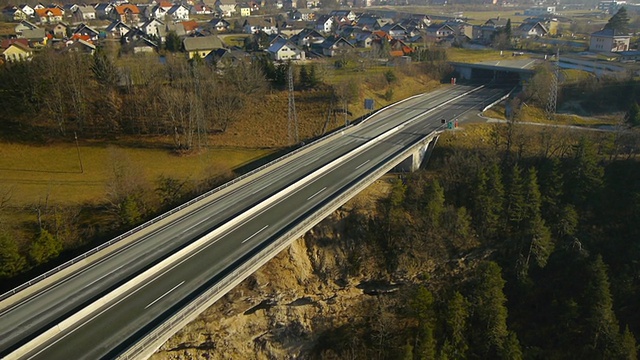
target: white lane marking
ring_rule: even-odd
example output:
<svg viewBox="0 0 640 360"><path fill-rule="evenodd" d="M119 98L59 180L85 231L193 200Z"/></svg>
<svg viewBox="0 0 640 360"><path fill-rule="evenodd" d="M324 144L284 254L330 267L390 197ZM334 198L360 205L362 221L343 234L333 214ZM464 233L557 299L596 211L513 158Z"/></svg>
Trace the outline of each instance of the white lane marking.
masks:
<svg viewBox="0 0 640 360"><path fill-rule="evenodd" d="M83 287L83 289L88 287L99 281L117 271L123 267L125 266L123 265L121 265L121 266L104 275L93 281Z"/></svg>
<svg viewBox="0 0 640 360"><path fill-rule="evenodd" d="M315 193L306 199L309 200L310 200L325 190L326 190L326 187L323 188Z"/></svg>
<svg viewBox="0 0 640 360"><path fill-rule="evenodd" d="M370 162L370 160L366 160L366 161L355 168L356 170L360 168L369 162Z"/></svg>
<svg viewBox="0 0 640 360"><path fill-rule="evenodd" d="M259 188L251 193L252 195L257 193L271 185L271 183L269 183Z"/></svg>
<svg viewBox="0 0 640 360"><path fill-rule="evenodd" d="M265 225L265 226L246 239L243 241L241 242L244 243L248 241L257 235L268 227L270 225Z"/></svg>
<svg viewBox="0 0 640 360"><path fill-rule="evenodd" d="M159 301L167 295L186 282L184 281L182 281L182 282L178 284L171 289L166 292L155 300L147 305L145 308L146 309L150 307Z"/></svg>

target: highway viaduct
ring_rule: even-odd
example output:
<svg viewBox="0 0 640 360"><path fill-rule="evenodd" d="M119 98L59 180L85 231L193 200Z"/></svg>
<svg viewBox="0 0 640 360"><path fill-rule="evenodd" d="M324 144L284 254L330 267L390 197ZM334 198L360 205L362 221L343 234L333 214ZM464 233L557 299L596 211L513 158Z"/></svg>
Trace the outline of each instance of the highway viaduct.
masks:
<svg viewBox="0 0 640 360"><path fill-rule="evenodd" d="M377 112L363 122L335 132L247 175L167 213L105 246L78 259L4 296L0 304L0 355L10 359L58 359L147 358L174 333L296 239L375 180L403 162L415 169L428 154L443 129L442 119L457 119L505 96L508 88L487 86L460 85L446 87L435 92L410 98Z"/></svg>

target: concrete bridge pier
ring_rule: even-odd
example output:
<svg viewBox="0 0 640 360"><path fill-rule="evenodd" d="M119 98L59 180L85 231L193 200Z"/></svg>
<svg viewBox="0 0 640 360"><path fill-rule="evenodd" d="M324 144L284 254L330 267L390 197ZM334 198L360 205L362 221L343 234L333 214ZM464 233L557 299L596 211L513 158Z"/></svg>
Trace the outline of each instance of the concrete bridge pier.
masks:
<svg viewBox="0 0 640 360"><path fill-rule="evenodd" d="M418 170L427 163L438 140L440 132L436 132L423 139L412 147L407 158L406 158L393 168L393 172L414 172Z"/></svg>

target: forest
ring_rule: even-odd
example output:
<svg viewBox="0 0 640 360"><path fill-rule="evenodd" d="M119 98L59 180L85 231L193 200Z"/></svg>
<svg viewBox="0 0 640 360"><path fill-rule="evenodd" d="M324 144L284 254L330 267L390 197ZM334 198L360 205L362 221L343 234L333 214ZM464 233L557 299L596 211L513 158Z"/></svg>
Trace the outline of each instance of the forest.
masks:
<svg viewBox="0 0 640 360"><path fill-rule="evenodd" d="M436 151L428 169L394 181L389 196L380 202L375 215L367 216L357 210L349 214L346 232L349 261L345 266L346 272L385 280L400 287L398 292L378 295L358 308L359 320L323 333L314 353L316 358L385 359L636 359L640 315L640 241L640 167L635 159L609 159L601 146L611 135L532 129L514 123L522 147L507 149L507 127L484 125L472 140L461 134L449 135ZM545 152L538 139L545 136L564 144L565 151L555 153Z"/></svg>

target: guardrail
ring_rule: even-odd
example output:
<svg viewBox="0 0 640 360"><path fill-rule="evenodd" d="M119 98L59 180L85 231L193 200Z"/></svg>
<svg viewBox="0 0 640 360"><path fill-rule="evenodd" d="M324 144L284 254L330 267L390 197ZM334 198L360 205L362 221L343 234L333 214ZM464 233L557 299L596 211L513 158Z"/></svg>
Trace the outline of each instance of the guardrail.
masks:
<svg viewBox="0 0 640 360"><path fill-rule="evenodd" d="M441 126L423 138L415 142L409 147L403 151L398 152L392 159L367 175L348 190L328 203L274 241L249 260L239 265L233 272L205 291L184 307L168 320L153 329L145 336L121 354L118 358L125 359L136 359L148 357L150 349L155 350L180 328L196 318L205 308L210 306L221 297L271 259L287 246L357 194L376 180L399 164L416 144L427 138L437 136L444 131Z"/></svg>

